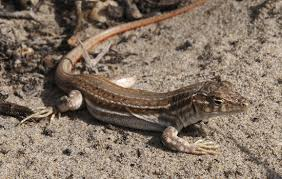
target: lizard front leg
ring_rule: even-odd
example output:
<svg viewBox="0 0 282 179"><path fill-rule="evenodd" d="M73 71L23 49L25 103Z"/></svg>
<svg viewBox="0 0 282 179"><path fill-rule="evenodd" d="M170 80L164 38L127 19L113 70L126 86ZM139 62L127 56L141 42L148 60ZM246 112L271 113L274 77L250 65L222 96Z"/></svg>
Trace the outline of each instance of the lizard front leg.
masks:
<svg viewBox="0 0 282 179"><path fill-rule="evenodd" d="M210 141L208 141L200 140L192 144L189 144L188 142L181 138L177 136L178 132L179 132L175 127L171 126L169 126L163 131L162 136L162 141L164 144L165 145L172 150L182 152L198 155L212 154L217 154L217 150L219 147L219 146Z"/></svg>
<svg viewBox="0 0 282 179"><path fill-rule="evenodd" d="M83 97L80 91L76 90L72 90L69 94L69 96L63 96L60 100L58 104L57 103L56 108L50 107L44 107L40 109L36 112L23 119L18 125L20 125L31 119L37 119L39 120L47 117L50 116L50 122L54 118L58 111L60 112L73 111L78 109L82 106L83 102Z"/></svg>

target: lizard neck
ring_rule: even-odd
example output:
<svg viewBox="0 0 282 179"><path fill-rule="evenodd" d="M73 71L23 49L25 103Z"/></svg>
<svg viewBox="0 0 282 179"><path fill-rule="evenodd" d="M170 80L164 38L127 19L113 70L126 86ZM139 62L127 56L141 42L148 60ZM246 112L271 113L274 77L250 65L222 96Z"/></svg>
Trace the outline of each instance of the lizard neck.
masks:
<svg viewBox="0 0 282 179"><path fill-rule="evenodd" d="M200 116L199 111L193 102L192 98L193 94L192 94L187 97L181 100L174 101L173 105L169 108L170 113L175 116L177 116L177 117L178 125L177 123L178 128L183 128L195 123L196 123L202 120L202 116Z"/></svg>

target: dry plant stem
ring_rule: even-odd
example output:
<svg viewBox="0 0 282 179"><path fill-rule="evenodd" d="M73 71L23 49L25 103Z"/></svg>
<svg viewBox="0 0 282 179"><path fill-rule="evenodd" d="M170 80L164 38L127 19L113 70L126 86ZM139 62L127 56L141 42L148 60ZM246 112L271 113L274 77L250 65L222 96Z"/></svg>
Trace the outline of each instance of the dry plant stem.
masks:
<svg viewBox="0 0 282 179"><path fill-rule="evenodd" d="M109 51L111 47L112 43L110 42L109 44L105 46L106 47L102 50L103 51L99 53L95 59L94 57L94 63L92 64L94 68L95 65L96 67L96 65Z"/></svg>
<svg viewBox="0 0 282 179"><path fill-rule="evenodd" d="M96 58L92 59L91 58L88 52L85 48L83 44L80 40L79 38L78 40L81 46L83 53L82 55L86 63L87 68L89 68L93 70L94 68L104 56L110 49L111 45L111 43L110 43L102 50L103 51L99 53Z"/></svg>
<svg viewBox="0 0 282 179"><path fill-rule="evenodd" d="M76 11L76 15L77 17L76 22L75 33L79 32L82 28L83 19L82 6L82 1L80 0L76 0L75 3Z"/></svg>
<svg viewBox="0 0 282 179"><path fill-rule="evenodd" d="M141 13L134 2L132 1L134 0L125 0L123 1L125 6L126 6L126 16L130 19L138 19L142 18L142 14Z"/></svg>
<svg viewBox="0 0 282 179"><path fill-rule="evenodd" d="M78 39L78 41L80 45L83 52L82 57L83 55L83 57L87 64L88 62L90 65L91 58L89 54L84 47L84 46L80 39Z"/></svg>
<svg viewBox="0 0 282 179"><path fill-rule="evenodd" d="M33 9L32 7L34 13L37 13L38 12L40 8L43 4L45 0L40 0L34 5Z"/></svg>
<svg viewBox="0 0 282 179"><path fill-rule="evenodd" d="M76 15L76 23L74 33L68 40L68 44L73 47L75 47L77 44L80 37L80 32L82 29L83 19L82 6L82 2L81 0L77 0L75 1Z"/></svg>
<svg viewBox="0 0 282 179"><path fill-rule="evenodd" d="M11 116L15 117L19 119L22 119L27 116L32 114L33 112L32 110L27 107L13 103L8 102L4 101L0 101L0 114L5 115Z"/></svg>
<svg viewBox="0 0 282 179"><path fill-rule="evenodd" d="M8 12L4 11L0 12L0 18L13 19L21 19L32 20L36 22L41 24L40 20L38 19L32 10L28 11L24 11L14 12Z"/></svg>

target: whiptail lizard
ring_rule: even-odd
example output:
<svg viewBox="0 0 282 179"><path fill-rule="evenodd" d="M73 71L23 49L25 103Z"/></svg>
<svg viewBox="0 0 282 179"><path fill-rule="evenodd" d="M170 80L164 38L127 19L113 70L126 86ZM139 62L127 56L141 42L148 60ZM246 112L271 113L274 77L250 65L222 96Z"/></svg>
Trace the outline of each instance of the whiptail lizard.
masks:
<svg viewBox="0 0 282 179"><path fill-rule="evenodd" d="M130 128L162 132L162 142L170 149L177 151L195 154L215 154L218 147L215 143L202 140L192 144L190 144L183 139L177 136L178 132L185 127L206 119L210 117L233 112L240 112L246 109L248 102L240 95L234 91L230 82L224 81L211 81L203 82L181 88L177 90L164 93L158 93L144 90L125 88L118 85L103 77L94 75L72 74L72 70L77 62L81 57L83 52L80 45L66 55L59 64L56 71L56 82L59 88L68 93L70 93L66 103L60 104L58 107L61 112L78 109L81 105L84 98L88 110L93 117L101 121ZM117 26L104 31L96 36L90 38L83 43L84 49L89 50L95 48L102 42L118 34L167 19L190 11L199 6L204 4L207 0L199 0L190 5L165 14L140 20Z"/></svg>

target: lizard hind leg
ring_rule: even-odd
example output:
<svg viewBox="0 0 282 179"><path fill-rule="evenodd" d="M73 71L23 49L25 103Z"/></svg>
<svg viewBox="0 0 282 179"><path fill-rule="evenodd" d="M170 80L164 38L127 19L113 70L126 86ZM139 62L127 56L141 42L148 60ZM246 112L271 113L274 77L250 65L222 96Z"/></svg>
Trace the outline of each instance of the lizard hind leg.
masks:
<svg viewBox="0 0 282 179"><path fill-rule="evenodd" d="M177 136L178 132L178 131L175 127L169 126L163 131L162 138L162 142L169 148L175 151L176 151L193 154L198 155L204 155L209 154L213 155L218 153L217 150L219 147L219 146L210 141L200 140L192 144L189 144L188 142L181 138Z"/></svg>

